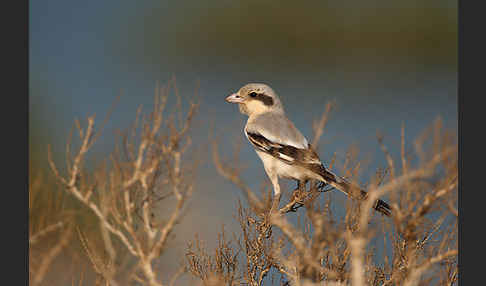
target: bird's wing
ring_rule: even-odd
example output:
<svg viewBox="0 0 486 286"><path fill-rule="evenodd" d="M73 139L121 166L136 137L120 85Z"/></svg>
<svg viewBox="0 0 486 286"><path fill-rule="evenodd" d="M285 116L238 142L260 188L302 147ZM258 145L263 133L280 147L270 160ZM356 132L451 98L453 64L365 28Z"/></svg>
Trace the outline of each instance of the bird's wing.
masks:
<svg viewBox="0 0 486 286"><path fill-rule="evenodd" d="M262 135L264 137L271 142L283 145L292 146L301 149L307 149L309 145L306 139L288 118L284 114L268 112L249 119L245 128L245 131Z"/></svg>
<svg viewBox="0 0 486 286"><path fill-rule="evenodd" d="M264 116L260 116L248 122L245 128L245 133L248 139L255 148L289 164L301 166L319 175L325 180L334 179L334 176L325 168L316 152L314 151L305 138L292 123L284 115L276 114L271 114Z"/></svg>
<svg viewBox="0 0 486 286"><path fill-rule="evenodd" d="M312 149L308 148L305 149L297 148L293 146L271 141L260 133L254 132L246 131L246 135L250 142L256 149L264 152L271 155L276 158L284 161L289 164L307 165L312 164L322 164L318 156Z"/></svg>

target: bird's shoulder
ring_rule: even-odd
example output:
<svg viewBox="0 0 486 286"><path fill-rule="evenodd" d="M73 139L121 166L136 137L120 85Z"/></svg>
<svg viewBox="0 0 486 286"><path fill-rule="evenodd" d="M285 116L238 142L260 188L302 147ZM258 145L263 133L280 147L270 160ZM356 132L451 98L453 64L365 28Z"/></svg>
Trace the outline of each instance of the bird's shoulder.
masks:
<svg viewBox="0 0 486 286"><path fill-rule="evenodd" d="M289 119L284 114L278 113L266 113L253 117L249 118L245 127L245 132L248 133L259 134L268 140L273 143L291 146L300 149L307 149L309 145L307 140Z"/></svg>

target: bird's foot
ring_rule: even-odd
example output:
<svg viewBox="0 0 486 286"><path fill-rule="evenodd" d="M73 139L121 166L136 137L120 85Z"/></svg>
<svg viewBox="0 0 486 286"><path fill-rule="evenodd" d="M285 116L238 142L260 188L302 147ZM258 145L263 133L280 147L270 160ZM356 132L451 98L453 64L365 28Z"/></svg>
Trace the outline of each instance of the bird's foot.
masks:
<svg viewBox="0 0 486 286"><path fill-rule="evenodd" d="M320 182L317 187L318 191L321 192L326 192L330 191L335 188L334 187L324 182Z"/></svg>
<svg viewBox="0 0 486 286"><path fill-rule="evenodd" d="M290 207L289 212L297 212L298 209L303 206L303 204L298 202L296 202Z"/></svg>

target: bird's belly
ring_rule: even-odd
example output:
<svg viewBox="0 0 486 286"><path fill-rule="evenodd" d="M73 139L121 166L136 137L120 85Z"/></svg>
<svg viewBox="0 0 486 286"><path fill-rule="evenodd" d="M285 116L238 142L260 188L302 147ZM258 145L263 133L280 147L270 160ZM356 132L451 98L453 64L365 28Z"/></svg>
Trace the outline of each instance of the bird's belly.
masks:
<svg viewBox="0 0 486 286"><path fill-rule="evenodd" d="M284 163L280 163L279 170L277 173L279 177L285 178L289 179L304 180L308 179L308 175L306 174L305 170L302 170L302 168L297 166L291 165Z"/></svg>
<svg viewBox="0 0 486 286"><path fill-rule="evenodd" d="M270 155L261 151L257 151L257 153L261 159L264 165L264 167L267 173L277 173L278 177L290 179L301 180L305 180L313 178L313 174L309 171L299 166L289 164Z"/></svg>

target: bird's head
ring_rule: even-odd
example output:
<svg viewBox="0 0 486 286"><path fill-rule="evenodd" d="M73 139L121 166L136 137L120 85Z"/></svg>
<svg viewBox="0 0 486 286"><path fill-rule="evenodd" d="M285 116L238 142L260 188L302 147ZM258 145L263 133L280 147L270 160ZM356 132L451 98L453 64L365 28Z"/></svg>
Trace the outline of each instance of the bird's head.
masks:
<svg viewBox="0 0 486 286"><path fill-rule="evenodd" d="M277 95L268 85L260 83L249 83L240 88L239 91L227 97L226 101L231 103L235 103L239 104L240 112L249 116L256 115L268 112L277 112L284 113L283 107Z"/></svg>

